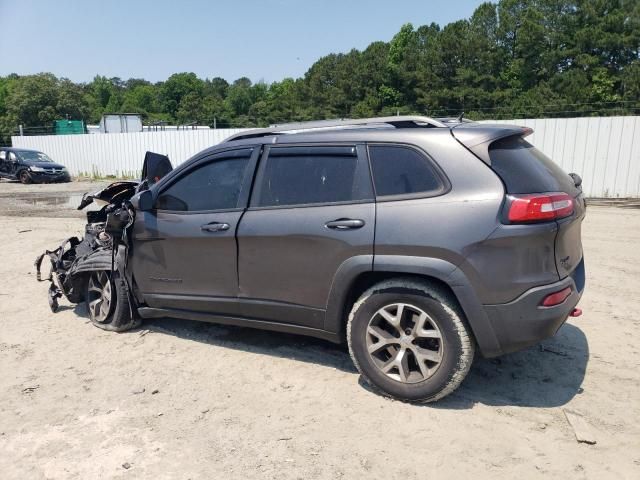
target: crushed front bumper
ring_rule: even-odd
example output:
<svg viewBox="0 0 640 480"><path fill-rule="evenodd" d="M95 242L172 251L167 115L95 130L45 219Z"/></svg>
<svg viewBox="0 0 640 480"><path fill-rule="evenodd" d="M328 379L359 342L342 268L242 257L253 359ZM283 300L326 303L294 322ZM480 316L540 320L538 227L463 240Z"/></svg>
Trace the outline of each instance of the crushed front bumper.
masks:
<svg viewBox="0 0 640 480"><path fill-rule="evenodd" d="M72 181L68 172L58 173L54 174L37 172L28 171L30 179L34 183L50 183L67 182Z"/></svg>

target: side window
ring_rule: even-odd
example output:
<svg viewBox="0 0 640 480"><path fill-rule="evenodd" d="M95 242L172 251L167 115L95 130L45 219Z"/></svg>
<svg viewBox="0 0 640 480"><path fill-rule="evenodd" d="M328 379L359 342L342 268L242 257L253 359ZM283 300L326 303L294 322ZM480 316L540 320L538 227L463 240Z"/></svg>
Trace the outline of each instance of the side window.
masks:
<svg viewBox="0 0 640 480"><path fill-rule="evenodd" d="M160 210L179 211L199 211L224 210L237 208L238 201L249 159L250 151L246 156L229 158L221 158L195 168L173 183L160 194L156 202L156 208Z"/></svg>
<svg viewBox="0 0 640 480"><path fill-rule="evenodd" d="M6 158L6 154L7 152L3 150L0 150L0 161L4 161Z"/></svg>
<svg viewBox="0 0 640 480"><path fill-rule="evenodd" d="M366 187L359 181L357 152L355 147L276 147L271 149L262 173L253 206L263 207L320 204L363 200L369 197Z"/></svg>
<svg viewBox="0 0 640 480"><path fill-rule="evenodd" d="M416 150L407 147L386 145L371 145L368 149L377 197L418 194L439 193L444 189L444 184L429 160Z"/></svg>
<svg viewBox="0 0 640 480"><path fill-rule="evenodd" d="M9 159L14 162L17 161L17 157L15 153L13 152L9 152Z"/></svg>

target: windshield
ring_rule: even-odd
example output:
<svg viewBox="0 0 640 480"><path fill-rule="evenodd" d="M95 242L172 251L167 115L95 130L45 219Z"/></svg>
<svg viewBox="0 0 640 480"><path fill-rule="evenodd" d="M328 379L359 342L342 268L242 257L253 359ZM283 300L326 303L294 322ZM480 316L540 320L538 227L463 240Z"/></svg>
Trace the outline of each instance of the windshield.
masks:
<svg viewBox="0 0 640 480"><path fill-rule="evenodd" d="M21 159L25 161L40 162L53 162L53 160L51 159L44 153L36 151L28 151L16 151L17 156Z"/></svg>

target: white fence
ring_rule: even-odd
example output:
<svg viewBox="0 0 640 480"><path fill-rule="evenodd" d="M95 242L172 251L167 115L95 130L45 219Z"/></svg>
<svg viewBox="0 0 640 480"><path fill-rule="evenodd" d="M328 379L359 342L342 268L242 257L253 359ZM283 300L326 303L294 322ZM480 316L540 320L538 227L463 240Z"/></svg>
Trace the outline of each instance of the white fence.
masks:
<svg viewBox="0 0 640 480"><path fill-rule="evenodd" d="M562 166L565 171L578 173L583 179L583 189L588 197L640 197L640 117L636 116L551 119L524 119L501 121L492 123L509 123L532 127L535 133L527 139ZM123 175L139 173L144 155L147 150L168 154L175 166L203 149L219 142L242 129L218 129L90 135L41 136L37 137L12 137L13 146L31 148L46 152L55 160L65 164L73 174L87 173Z"/></svg>
<svg viewBox="0 0 640 480"><path fill-rule="evenodd" d="M52 159L65 165L73 175L139 175L146 150L168 155L175 166L202 150L218 143L230 136L246 129L209 129L207 130L190 130L82 135L16 136L12 138L12 146L39 150L48 154Z"/></svg>

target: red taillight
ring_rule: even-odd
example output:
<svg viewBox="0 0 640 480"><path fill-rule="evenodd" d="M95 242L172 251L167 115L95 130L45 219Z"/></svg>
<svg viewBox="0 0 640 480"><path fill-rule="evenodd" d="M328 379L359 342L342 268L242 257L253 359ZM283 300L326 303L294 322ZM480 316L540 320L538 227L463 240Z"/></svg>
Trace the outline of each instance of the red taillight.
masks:
<svg viewBox="0 0 640 480"><path fill-rule="evenodd" d="M569 297L572 291L571 287L566 287L564 289L546 296L541 303L541 306L549 307L561 304L563 302Z"/></svg>
<svg viewBox="0 0 640 480"><path fill-rule="evenodd" d="M543 194L508 195L509 204L507 217L510 223L525 223L547 221L566 217L572 214L574 210L574 201L572 197L565 193L547 193Z"/></svg>

